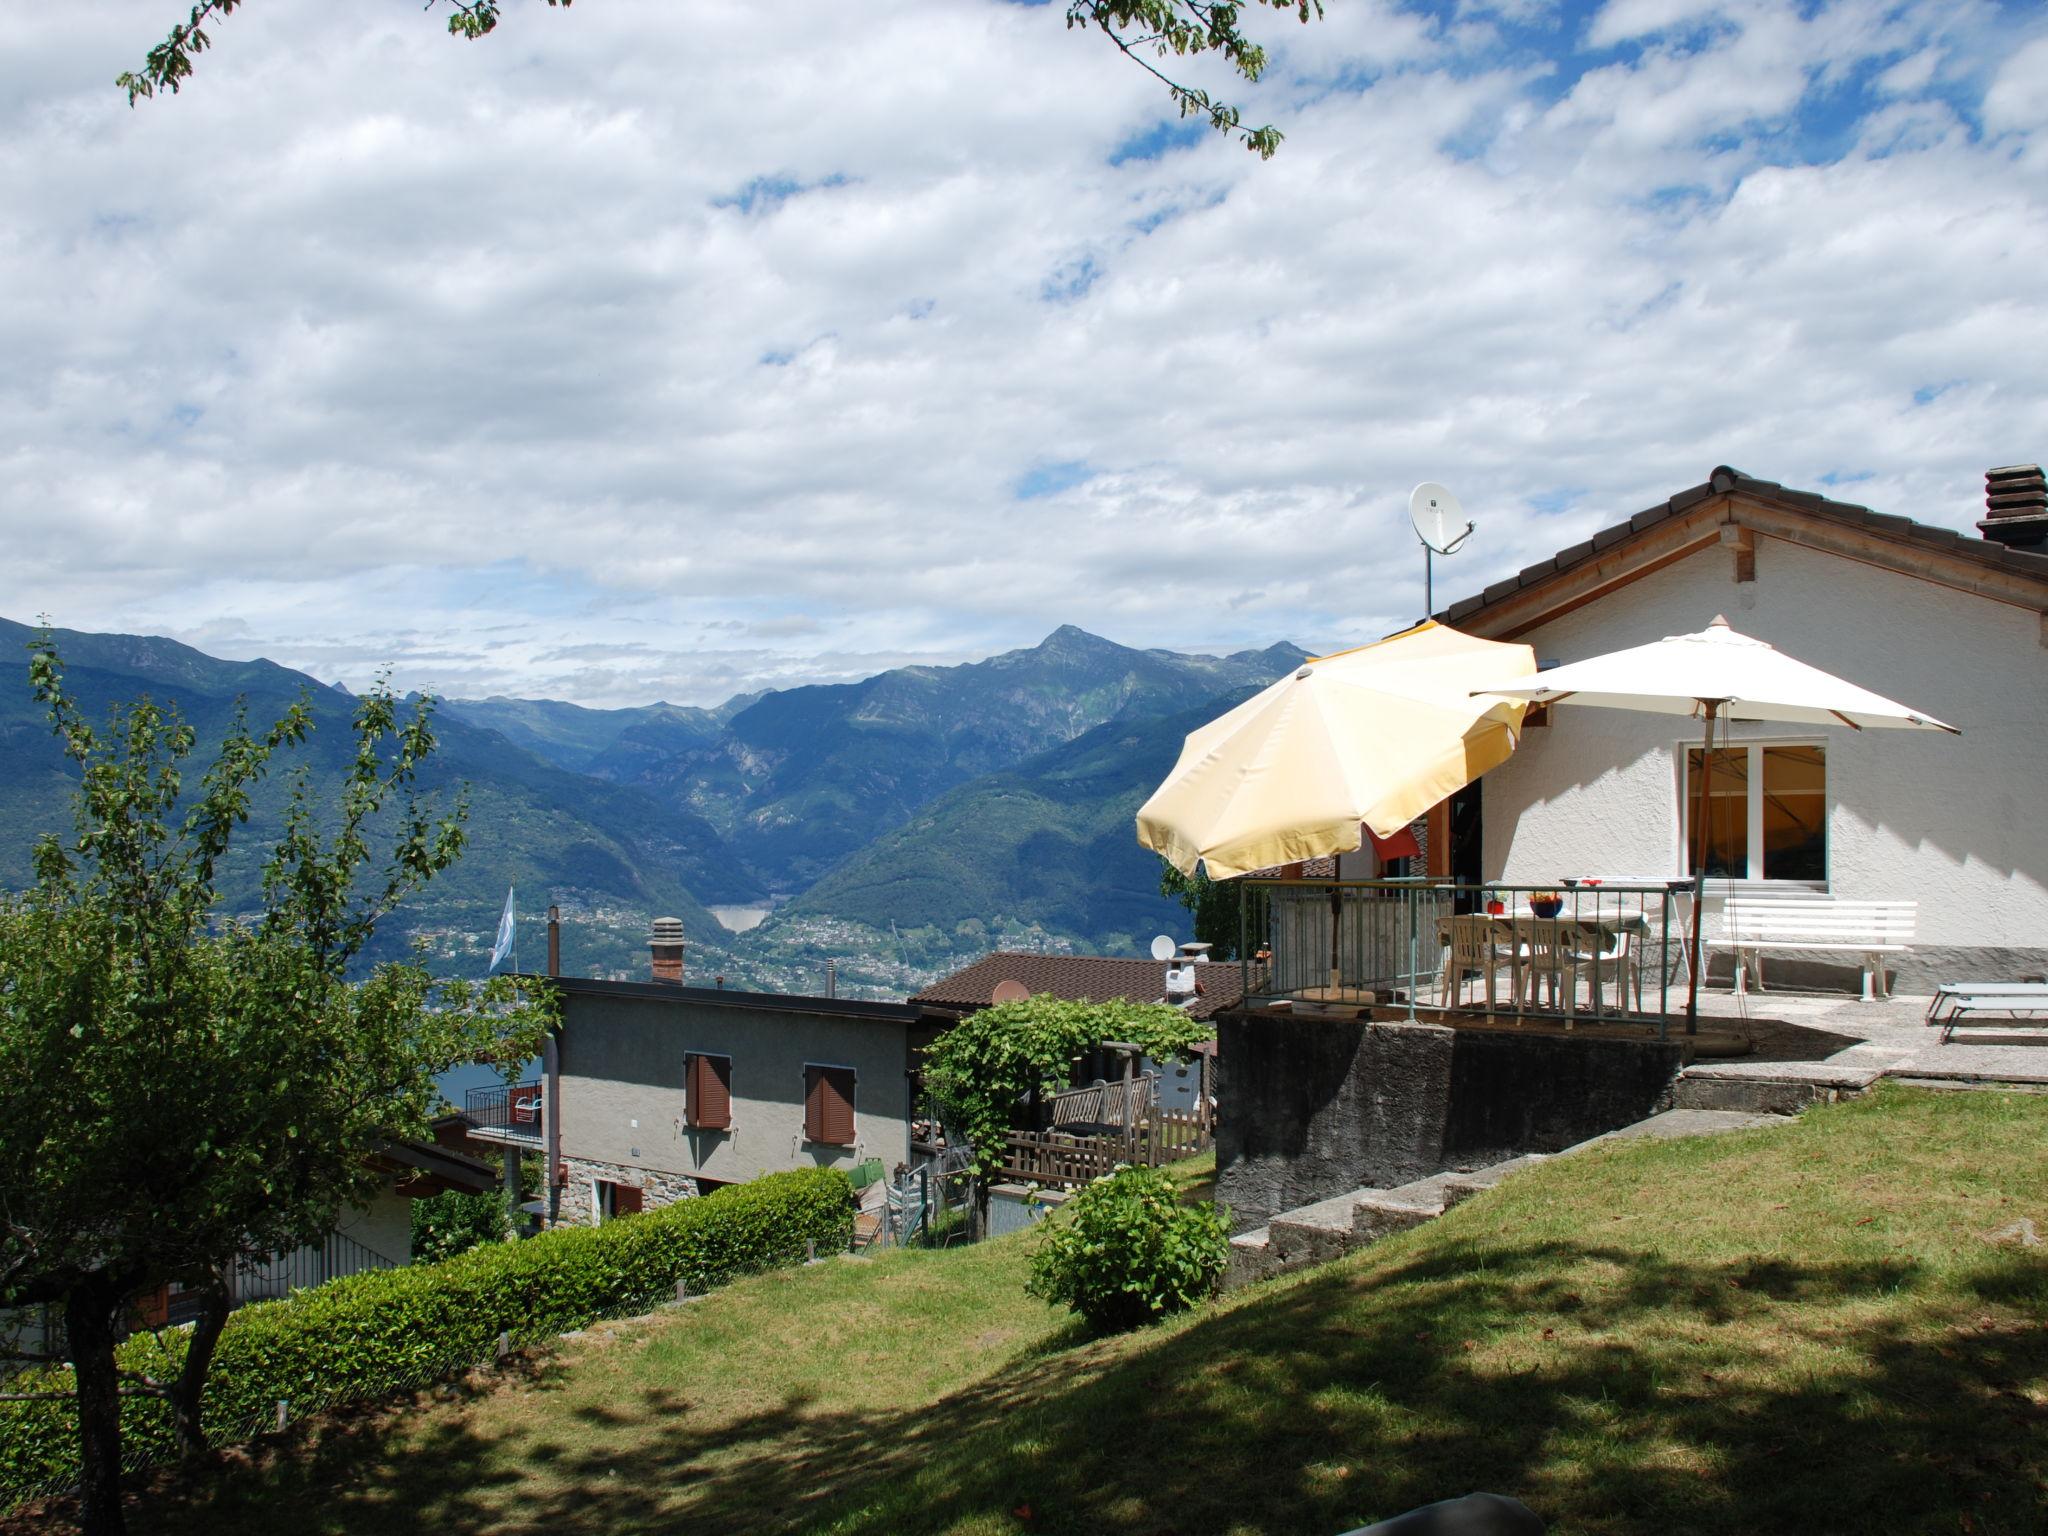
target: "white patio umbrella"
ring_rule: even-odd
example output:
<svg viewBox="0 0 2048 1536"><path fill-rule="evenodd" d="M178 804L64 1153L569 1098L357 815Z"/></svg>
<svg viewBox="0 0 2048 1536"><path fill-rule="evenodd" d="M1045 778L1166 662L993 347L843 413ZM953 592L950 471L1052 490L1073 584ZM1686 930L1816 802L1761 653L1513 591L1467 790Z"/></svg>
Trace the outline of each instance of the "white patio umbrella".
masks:
<svg viewBox="0 0 2048 1536"><path fill-rule="evenodd" d="M1473 697L1478 681L1534 675L1531 648L1479 639L1430 621L1377 643L1309 662L1188 737L1173 771L1136 814L1138 840L1190 875L1200 861L1214 878L1231 878L1264 867L1360 848L1362 823L1380 837L1392 837L1419 814L1500 762L1512 752L1525 706L1518 700Z"/></svg>
<svg viewBox="0 0 2048 1536"><path fill-rule="evenodd" d="M1954 727L1779 652L1766 642L1736 632L1718 615L1708 629L1602 655L1520 679L1505 677L1474 694L1521 699L1531 703L1574 703L1704 718L1705 740L1694 826L1695 896L1691 921L1688 1030L1695 1028L1704 883L1706 822L1716 719L1929 730L1960 734Z"/></svg>

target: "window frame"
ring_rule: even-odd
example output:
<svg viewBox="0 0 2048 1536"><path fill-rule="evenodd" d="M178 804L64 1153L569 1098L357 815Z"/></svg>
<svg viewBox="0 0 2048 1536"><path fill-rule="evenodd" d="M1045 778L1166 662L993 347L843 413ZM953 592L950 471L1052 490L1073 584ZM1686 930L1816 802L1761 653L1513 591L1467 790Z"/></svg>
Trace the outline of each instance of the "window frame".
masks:
<svg viewBox="0 0 2048 1536"><path fill-rule="evenodd" d="M731 1053L691 1050L685 1052L685 1125L688 1130L721 1133L731 1133L734 1121L733 1088L733 1058ZM721 1080L725 1095L725 1117L722 1123L713 1124L699 1119L697 1064L701 1060L717 1060L725 1062L725 1070Z"/></svg>
<svg viewBox="0 0 2048 1536"><path fill-rule="evenodd" d="M858 1069L848 1064L806 1061L803 1065L803 1092L801 1101L803 1115L802 1136L807 1145L857 1150L860 1144L858 1121ZM810 1112L810 1096L813 1071L821 1075L830 1072L843 1072L849 1081L850 1089L846 1096L848 1123L848 1139L842 1142L829 1140L822 1134L827 1130L822 1112L814 1135Z"/></svg>
<svg viewBox="0 0 2048 1536"><path fill-rule="evenodd" d="M1706 891L1724 893L1746 889L1797 890L1827 892L1832 884L1833 852L1829 831L1835 806L1831 761L1833 743L1823 735L1775 735L1716 740L1715 751L1743 750L1748 757L1745 838L1748 855L1747 869L1743 877L1709 876L1705 882ZM1763 813L1764 793L1762 755L1767 749L1816 748L1822 757L1823 876L1817 880L1766 877L1761 871L1763 860ZM1680 739L1674 752L1679 838L1676 867L1685 876L1694 877L1694 802L1689 786L1690 753L1705 749L1704 737Z"/></svg>

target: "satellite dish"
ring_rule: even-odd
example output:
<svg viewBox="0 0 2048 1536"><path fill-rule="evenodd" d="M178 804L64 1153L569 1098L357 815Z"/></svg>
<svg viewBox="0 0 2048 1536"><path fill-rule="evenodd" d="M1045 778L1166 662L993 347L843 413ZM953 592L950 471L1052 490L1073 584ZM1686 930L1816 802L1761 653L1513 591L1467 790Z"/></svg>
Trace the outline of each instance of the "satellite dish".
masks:
<svg viewBox="0 0 2048 1536"><path fill-rule="evenodd" d="M1423 482L1415 487L1410 498L1411 520L1420 540L1436 554L1449 554L1471 533L1473 525L1463 520L1463 505L1448 488L1437 482Z"/></svg>
<svg viewBox="0 0 2048 1536"><path fill-rule="evenodd" d="M1176 954L1178 947L1170 936L1161 934L1152 941L1150 948L1151 957L1156 961L1164 962L1170 959Z"/></svg>
<svg viewBox="0 0 2048 1536"><path fill-rule="evenodd" d="M1013 979L1006 979L995 986L991 995L991 1003L1002 1004L1027 1000L1031 995L1029 989L1022 983Z"/></svg>

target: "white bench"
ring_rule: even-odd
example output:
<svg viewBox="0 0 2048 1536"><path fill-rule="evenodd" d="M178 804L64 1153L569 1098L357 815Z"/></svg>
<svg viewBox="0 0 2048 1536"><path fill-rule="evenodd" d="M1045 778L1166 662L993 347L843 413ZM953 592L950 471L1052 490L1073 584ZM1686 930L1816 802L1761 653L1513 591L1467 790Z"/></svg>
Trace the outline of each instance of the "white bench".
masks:
<svg viewBox="0 0 2048 1536"><path fill-rule="evenodd" d="M2039 1029L2048 1014L2048 982L1999 982L1979 983L1957 982L1939 984L1928 1008L1926 1023L1942 1027L1941 1041L1946 1044L1958 1024L2015 1025ZM1982 1017L1992 1012L2006 1015L2001 1020Z"/></svg>
<svg viewBox="0 0 2048 1536"><path fill-rule="evenodd" d="M1909 951L1914 937L1918 903L1910 901L1848 901L1822 896L1792 897L1735 897L1727 899L1721 935L1707 942L1709 948L1733 950L1735 959L1735 993L1744 994L1752 972L1759 990L1763 990L1761 959L1763 951L1809 952L1824 951L1855 953L1862 958L1862 999L1890 996L1884 973L1884 955Z"/></svg>

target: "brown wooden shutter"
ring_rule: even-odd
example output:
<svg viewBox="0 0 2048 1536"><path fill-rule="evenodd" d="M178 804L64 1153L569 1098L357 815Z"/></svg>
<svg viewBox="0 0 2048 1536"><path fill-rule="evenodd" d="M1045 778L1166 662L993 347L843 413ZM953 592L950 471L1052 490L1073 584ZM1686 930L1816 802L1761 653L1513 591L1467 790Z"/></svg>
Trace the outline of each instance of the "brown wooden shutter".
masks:
<svg viewBox="0 0 2048 1536"><path fill-rule="evenodd" d="M812 1065L806 1067L805 1104L805 1135L807 1140L824 1145L853 1146L856 1141L855 1116L854 1112L856 1077L852 1069Z"/></svg>
<svg viewBox="0 0 2048 1536"><path fill-rule="evenodd" d="M687 1105L689 1124L694 1128L724 1130L731 1125L730 1075L731 1063L730 1057L693 1053L689 1058L687 1085Z"/></svg>
<svg viewBox="0 0 2048 1536"><path fill-rule="evenodd" d="M644 1205L644 1191L639 1187L613 1183L612 1188L612 1209L615 1216L643 1213Z"/></svg>

